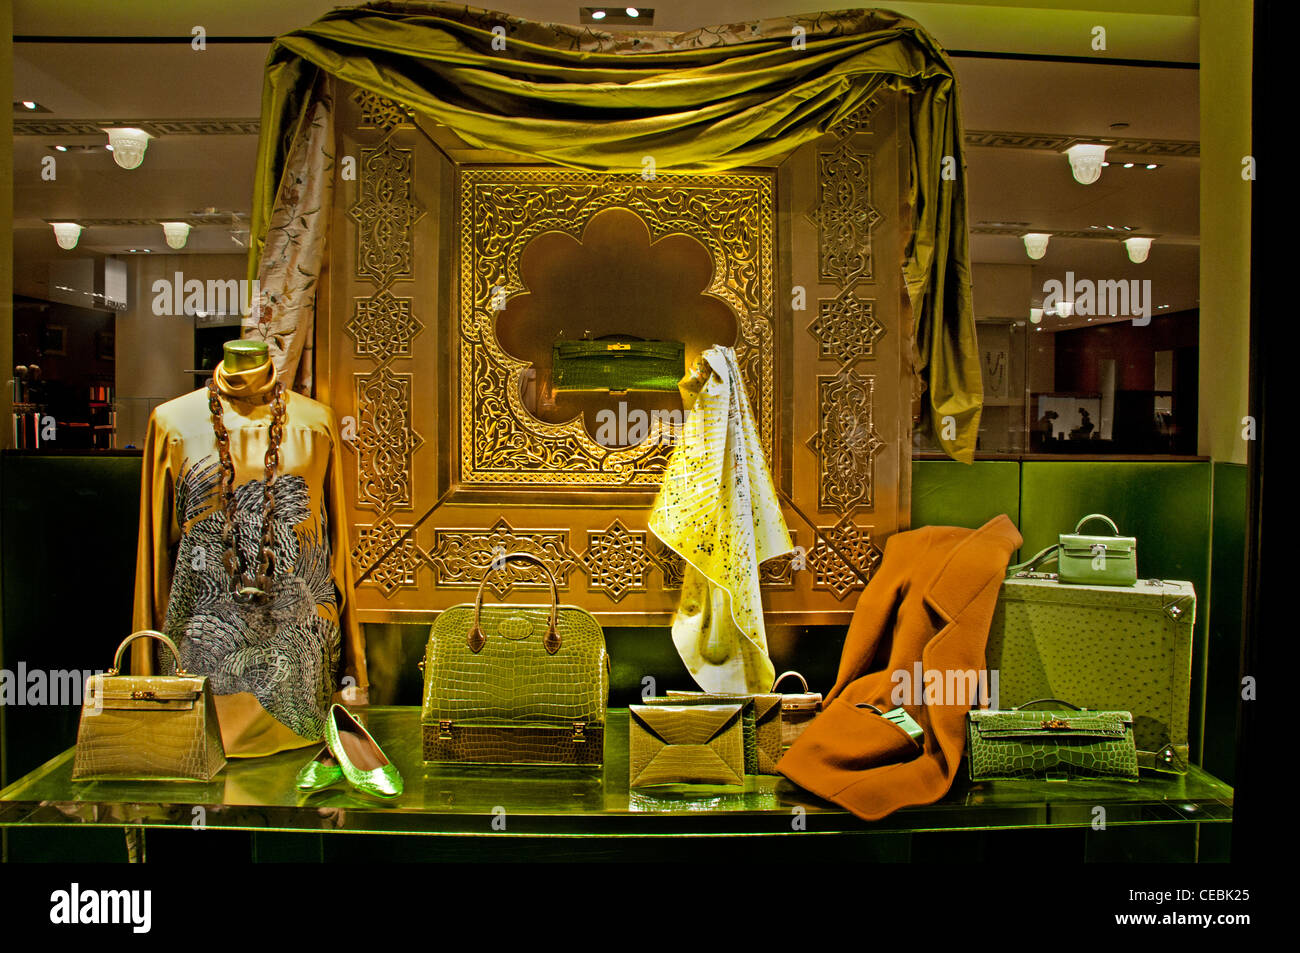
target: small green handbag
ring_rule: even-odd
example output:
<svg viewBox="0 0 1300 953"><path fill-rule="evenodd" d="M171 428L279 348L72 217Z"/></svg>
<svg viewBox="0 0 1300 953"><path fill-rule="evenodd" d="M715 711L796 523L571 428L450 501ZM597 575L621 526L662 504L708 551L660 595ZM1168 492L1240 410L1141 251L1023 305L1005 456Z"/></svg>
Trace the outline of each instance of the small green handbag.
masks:
<svg viewBox="0 0 1300 953"><path fill-rule="evenodd" d="M968 750L971 781L1010 780L1072 780L1101 779L1137 782L1138 766L1132 715L1125 711L1089 711L1056 699L1037 699L1009 711L973 710L968 714ZM1065 706L1065 711L1026 711L1029 706L1050 702Z"/></svg>
<svg viewBox="0 0 1300 953"><path fill-rule="evenodd" d="M1012 566L1007 571L1008 576L1030 573L1054 558L1058 564L1058 577L1060 582L1073 585L1093 585L1134 586L1137 580L1136 537L1121 537L1114 521L1102 514L1090 514L1079 520L1072 534L1060 534L1057 544L1044 549L1027 562ZM1113 535L1103 536L1081 534L1081 530L1089 521L1102 520L1111 530Z"/></svg>
<svg viewBox="0 0 1300 953"><path fill-rule="evenodd" d="M552 383L556 391L592 390L618 392L631 390L676 391L679 381L685 376L684 343L675 341L650 341L627 335L610 335L595 340L555 341L552 354Z"/></svg>

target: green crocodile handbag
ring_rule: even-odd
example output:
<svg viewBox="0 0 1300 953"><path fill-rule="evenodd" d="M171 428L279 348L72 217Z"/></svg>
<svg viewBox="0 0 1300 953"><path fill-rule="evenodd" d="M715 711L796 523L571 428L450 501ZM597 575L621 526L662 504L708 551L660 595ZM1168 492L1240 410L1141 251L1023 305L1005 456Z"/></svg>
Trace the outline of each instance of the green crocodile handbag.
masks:
<svg viewBox="0 0 1300 953"><path fill-rule="evenodd" d="M1044 549L1027 562L1010 567L1006 575L1026 574L1055 559L1058 564L1058 578L1062 583L1078 585L1134 586L1137 580L1136 538L1120 536L1115 522L1103 514L1089 514L1078 521L1073 534L1059 534L1058 544ZM1088 535L1080 532L1087 522L1101 520L1112 530L1111 535Z"/></svg>
<svg viewBox="0 0 1300 953"><path fill-rule="evenodd" d="M556 580L541 558L519 551L505 556L483 574L474 603L449 607L438 616L430 633L423 665L425 684L421 718L424 762L448 762L597 765L603 763L609 664L602 626L582 608L559 605ZM548 605L483 605L484 589L491 573L513 561L533 562L549 587L551 599Z"/></svg>
<svg viewBox="0 0 1300 953"><path fill-rule="evenodd" d="M1070 780L1101 779L1137 782L1138 766L1132 715L1125 711L1089 711L1056 699L1038 699L1008 711L974 710L968 714L969 775L972 781L1011 780ZM1028 711L1029 706L1053 702L1069 710Z"/></svg>
<svg viewBox="0 0 1300 953"><path fill-rule="evenodd" d="M685 375L684 343L675 341L650 341L627 335L610 335L593 340L555 341L552 353L552 383L556 391L592 390L618 392L631 390L676 391L679 382Z"/></svg>

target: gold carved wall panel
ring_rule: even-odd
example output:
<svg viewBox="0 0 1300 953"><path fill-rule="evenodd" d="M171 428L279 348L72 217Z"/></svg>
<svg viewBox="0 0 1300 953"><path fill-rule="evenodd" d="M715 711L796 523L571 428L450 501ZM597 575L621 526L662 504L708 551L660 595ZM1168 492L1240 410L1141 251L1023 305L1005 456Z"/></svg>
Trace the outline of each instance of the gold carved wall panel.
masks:
<svg viewBox="0 0 1300 953"><path fill-rule="evenodd" d="M337 152L355 158L356 179L337 179L317 336L317 397L333 406L345 439L344 474L357 587L353 601L362 621L430 622L446 607L469 600L486 576L491 599L542 601L545 579L532 564L500 563L505 552L530 552L551 569L567 603L588 608L606 625L667 625L679 598L686 565L648 530L647 518L678 424L666 422L619 441L598 440L590 413L542 412L550 335L532 327L526 348L518 325L538 313L548 283L582 292L585 272L546 272L600 250L611 235L644 231L638 247L663 290L644 284L631 290L640 305L698 309L709 329L688 342L687 360L714 342L734 345L776 484L795 504L783 510L797 550L759 566L767 616L771 624L847 621L858 596L879 564L887 537L908 524L910 461L910 361L899 267L904 233L899 209L906 172L906 112L893 94L882 95L840 127L768 167L702 175L659 169L656 179L543 167L478 152L400 106L346 86L335 95ZM690 315L627 329L646 338L678 339L698 321ZM648 314L614 292L604 330L617 329L620 314ZM656 407L678 406L676 394L664 394ZM689 288L669 287L689 271Z"/></svg>
<svg viewBox="0 0 1300 953"><path fill-rule="evenodd" d="M556 231L580 239L595 215L619 208L635 214L649 230L652 244L667 236L686 235L707 248L713 268L712 281L703 292L724 302L735 315L737 331L733 345L745 378L766 450L772 452L775 414L775 213L772 174L660 175L648 182L639 175L610 175L554 169L464 168L458 174L460 404L459 409L460 481L462 485L621 487L656 488L665 463L664 442L651 435L632 447L607 447L595 442L580 419L554 424L539 419L524 406L523 379L531 364L507 352L497 337L496 322L514 297L528 292L521 276L520 259L532 239Z"/></svg>

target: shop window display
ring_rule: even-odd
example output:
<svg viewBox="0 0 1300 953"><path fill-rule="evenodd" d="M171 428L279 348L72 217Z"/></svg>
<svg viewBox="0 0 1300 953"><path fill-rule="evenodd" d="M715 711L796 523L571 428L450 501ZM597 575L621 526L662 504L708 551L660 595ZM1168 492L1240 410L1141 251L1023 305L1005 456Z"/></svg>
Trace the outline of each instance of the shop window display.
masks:
<svg viewBox="0 0 1300 953"><path fill-rule="evenodd" d="M242 131L247 198L233 210L194 211L190 242L207 230L235 246L157 265L137 254L125 316L50 302L29 281L14 321L13 436L5 505L39 484L33 462L73 448L139 464L132 536L110 541L118 567L104 577L128 610L75 649L103 659L134 633L123 661L65 710L60 749L42 752L24 715L5 718L5 745L14 744L0 822L182 826L181 804L210 805L215 828L317 831L325 813L350 832L467 835L507 803L514 830L541 838L694 833L693 823L736 837L794 815L842 836L1023 828L1026 811L1083 832L1098 804L1123 826L1153 816L1186 828L1194 858L1201 829L1231 828L1234 796L1215 737L1229 720L1222 658L1209 641L1210 588L1238 584L1209 546L1237 470L1206 450L1207 407L1197 241L1194 95L1149 129L1051 128L1052 116L1028 116L1009 134L993 95L1016 76L1058 81L1067 100L1093 68L1186 93L1159 65L1096 66L952 56L928 27L884 10L819 13L696 29L577 26L431 2L339 8L271 42L256 128ZM1109 144L1098 187L1073 176L1062 147L1091 134ZM169 711L198 726L202 754L178 767ZM253 288L244 307L198 299L243 280ZM5 629L6 662L30 650L21 621ZM1145 260L1125 251L1120 234L1157 232ZM1125 290L1125 307L1095 308L1094 286ZM6 586L22 582L13 539L5 540ZM1140 198L1190 193L1192 213ZM1023 232L1049 232L1046 252L1028 256ZM1093 194L1100 226L1070 220ZM140 168L166 152L160 132Z"/></svg>

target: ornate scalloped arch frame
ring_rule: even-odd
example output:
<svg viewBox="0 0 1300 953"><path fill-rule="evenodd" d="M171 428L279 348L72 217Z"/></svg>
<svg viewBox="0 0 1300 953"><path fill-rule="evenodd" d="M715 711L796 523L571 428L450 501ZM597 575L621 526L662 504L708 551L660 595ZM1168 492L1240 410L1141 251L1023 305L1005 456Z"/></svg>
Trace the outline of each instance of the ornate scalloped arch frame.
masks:
<svg viewBox="0 0 1300 953"><path fill-rule="evenodd" d="M534 237L549 231L563 232L579 240L592 216L611 208L629 209L648 225L652 242L675 233L694 237L708 250L714 266L712 280L705 293L723 299L737 315L736 355L748 383L765 450L771 459L775 436L775 253L774 174L765 172L707 175L661 174L651 181L635 174L606 174L543 168L498 168L480 166L459 168L457 217L459 288L459 483L466 487L557 485L596 489L607 487L657 489L669 446L655 427L639 445L623 448L602 447L590 437L580 416L558 425L533 418L523 404L520 379L530 364L506 353L497 340L494 323L500 304L526 291L518 268L523 250Z"/></svg>

